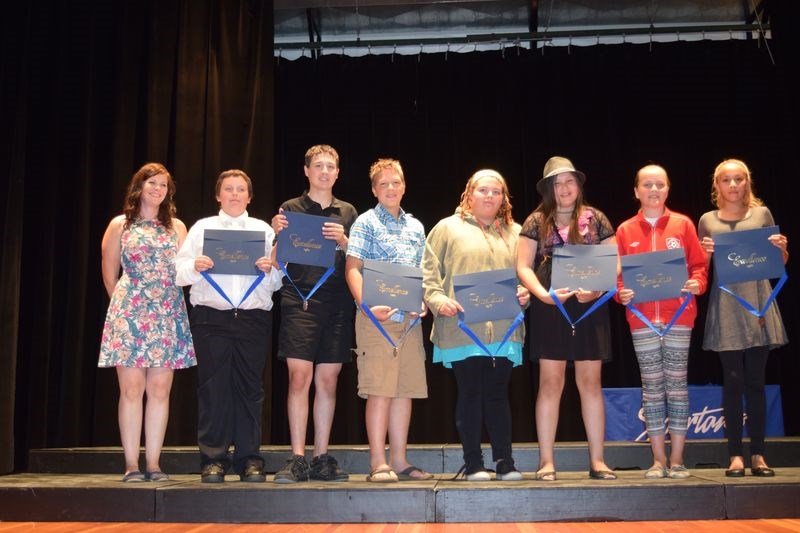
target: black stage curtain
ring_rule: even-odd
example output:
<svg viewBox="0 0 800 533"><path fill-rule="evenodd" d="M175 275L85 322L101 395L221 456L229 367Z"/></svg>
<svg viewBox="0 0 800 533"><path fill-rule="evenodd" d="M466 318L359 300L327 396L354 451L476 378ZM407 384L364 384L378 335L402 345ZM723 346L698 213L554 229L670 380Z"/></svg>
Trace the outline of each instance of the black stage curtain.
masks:
<svg viewBox="0 0 800 533"><path fill-rule="evenodd" d="M785 69L772 64L767 48L755 41L705 42L579 47L526 51L510 50L480 53L346 57L335 55L278 62L276 69L276 193L280 199L300 194L304 186L301 157L306 146L322 141L337 147L341 156L341 172L336 188L338 196L355 204L360 213L376 205L367 180L369 164L380 156L396 157L403 163L408 187L402 204L429 228L454 211L468 177L479 168L492 167L508 179L516 221L522 221L540 200L534 186L549 155L566 155L587 174L586 197L618 224L635 213L639 205L632 195L635 170L652 160L666 167L673 182L668 206L697 220L710 205L711 173L718 162L727 157L740 157L752 166L758 190L786 234L797 234L784 177L791 175L797 137L792 120L798 109L784 82ZM438 365L428 365L429 399L415 402L410 442L458 442L454 421L455 384L451 372ZM614 360L603 367L603 383L605 387L640 386L639 372L622 308L613 302ZM532 412L538 381L537 365L514 370L511 389L514 441L537 440ZM355 367L344 369L333 436L334 442L363 442L363 403L354 398ZM771 354L768 383L781 383L787 434L798 434L796 381L800 367L788 346ZM722 383L717 354L701 350L703 318L697 321L692 348L689 379L692 384ZM574 374L568 373L557 440L585 440ZM795 283L789 283L778 298L790 333L797 322ZM281 413L273 413L273 434L280 443L289 439ZM285 373L279 368L273 379L276 406L286 387Z"/></svg>
<svg viewBox="0 0 800 533"><path fill-rule="evenodd" d="M14 2L2 8L4 46L0 54L2 69L2 173L10 178L3 182L2 313L2 363L3 367L0 430L0 471L10 471L16 450L16 469L24 468L28 448L118 444L116 409L118 390L114 370L96 368L100 332L108 301L100 277L100 241L108 221L121 211L125 189L134 171L147 161L162 161L176 178L178 215L188 225L217 211L213 187L220 170L239 167L253 177L256 192L251 210L260 214L272 209L273 125L273 12L270 0L158 0L111 2L100 0L69 2L49 0L34 2ZM196 443L195 371L176 372L167 443Z"/></svg>
<svg viewBox="0 0 800 533"><path fill-rule="evenodd" d="M0 471L25 468L27 449L42 447L119 445L116 418L117 386L114 371L96 369L99 336L107 303L100 276L99 245L107 221L120 210L124 189L133 171L147 160L163 161L177 178L179 215L188 225L216 211L212 187L219 170L242 167L254 178L256 195L250 214L269 220L280 202L304 191L303 153L313 143L330 143L342 157L337 195L364 211L374 205L367 176L368 165L379 155L402 160L409 185L403 205L429 228L453 211L468 176L479 167L494 167L508 178L518 222L539 202L534 186L549 155L567 155L588 175L586 196L616 224L636 212L632 188L635 169L651 160L665 165L673 182L669 206L696 219L709 208L710 175L716 162L730 156L743 158L753 169L758 191L789 238L799 235L788 190L795 168L797 105L789 81L798 62L788 47L790 16L773 13L771 50L755 41L695 42L454 54L306 58L294 61L272 59L272 7L267 1L206 1L84 2L66 6L56 0L3 8L2 84L0 150L5 198L0 204L3 232L1 297L3 373L0 382ZM430 399L415 402L410 442L458 442L453 420L455 385L450 372L431 364L428 376ZM176 373L166 445L194 445L196 424L195 373L190 370ZM347 365L342 373L332 444L364 444L363 402L355 397L355 365ZM288 444L285 364L273 362L265 375L264 444ZM767 382L781 384L787 435L800 435L800 418L795 411L800 365L788 346L771 354ZM604 386L639 386L638 370L621 308L612 303L615 359L604 367ZM515 442L536 440L533 418L536 366L528 364L514 372L511 391ZM698 319L690 362L691 384L720 383L717 355L700 349L703 318ZM568 375L558 440L585 440L573 377ZM797 284L790 280L778 299L791 338L797 330Z"/></svg>

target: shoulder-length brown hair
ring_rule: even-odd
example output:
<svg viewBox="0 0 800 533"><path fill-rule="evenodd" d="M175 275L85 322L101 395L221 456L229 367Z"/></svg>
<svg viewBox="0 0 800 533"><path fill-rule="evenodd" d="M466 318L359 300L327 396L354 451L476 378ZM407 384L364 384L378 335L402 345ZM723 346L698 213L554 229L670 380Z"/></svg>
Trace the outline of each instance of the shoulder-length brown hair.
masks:
<svg viewBox="0 0 800 533"><path fill-rule="evenodd" d="M167 229L172 230L172 220L176 214L176 207L174 201L174 196L176 189L174 181L169 171L161 163L150 162L142 166L133 176L129 184L123 205L123 213L125 217L124 227L128 228L139 216L142 190L144 182L151 177L161 174L167 175L168 192L159 207L157 218Z"/></svg>

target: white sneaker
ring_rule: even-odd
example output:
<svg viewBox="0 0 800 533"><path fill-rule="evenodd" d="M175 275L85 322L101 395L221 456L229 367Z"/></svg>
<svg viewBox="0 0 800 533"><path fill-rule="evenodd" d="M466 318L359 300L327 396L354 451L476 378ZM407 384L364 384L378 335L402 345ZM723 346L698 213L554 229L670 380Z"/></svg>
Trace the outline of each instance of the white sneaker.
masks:
<svg viewBox="0 0 800 533"><path fill-rule="evenodd" d="M523 479L522 473L516 470L514 470L503 474L497 474L496 477L497 480L506 481L518 481Z"/></svg>
<svg viewBox="0 0 800 533"><path fill-rule="evenodd" d="M514 460L509 458L510 459L502 459L497 462L496 469L496 479L502 481L516 481L524 479L522 475L515 467Z"/></svg>
<svg viewBox="0 0 800 533"><path fill-rule="evenodd" d="M470 474L466 474L465 477L467 481L491 481L491 475L485 470L479 470Z"/></svg>

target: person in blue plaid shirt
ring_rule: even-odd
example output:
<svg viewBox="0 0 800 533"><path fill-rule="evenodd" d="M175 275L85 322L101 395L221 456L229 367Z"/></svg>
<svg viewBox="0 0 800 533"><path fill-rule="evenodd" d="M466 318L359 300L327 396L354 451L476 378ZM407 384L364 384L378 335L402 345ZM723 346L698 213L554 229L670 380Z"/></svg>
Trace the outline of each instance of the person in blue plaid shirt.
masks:
<svg viewBox="0 0 800 533"><path fill-rule="evenodd" d="M397 346L396 350L362 311L357 313L355 325L359 396L366 399L366 424L370 450L370 472L366 480L379 483L431 479L432 475L409 463L407 456L407 438L412 408L412 398L427 398L424 348L420 321L408 329L425 310L424 304L420 301L420 313L400 311L385 305L375 305L368 308ZM424 226L399 206L405 192L404 174L399 161L392 159L379 159L370 167L371 190L379 202L376 207L360 215L351 227L346 262L346 280L357 305L362 306L363 260L375 260L420 268L425 244ZM390 461L386 462L385 445L388 432L390 447Z"/></svg>

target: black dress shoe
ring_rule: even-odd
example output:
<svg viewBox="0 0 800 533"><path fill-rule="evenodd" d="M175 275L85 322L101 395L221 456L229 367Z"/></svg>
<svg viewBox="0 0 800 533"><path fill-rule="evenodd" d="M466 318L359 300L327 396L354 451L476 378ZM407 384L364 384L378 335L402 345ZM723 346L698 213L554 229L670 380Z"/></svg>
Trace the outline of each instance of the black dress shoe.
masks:
<svg viewBox="0 0 800 533"><path fill-rule="evenodd" d="M240 476L240 481L245 482L257 483L258 482L265 482L266 478L266 475L263 470L263 466L255 462L248 462Z"/></svg>
<svg viewBox="0 0 800 533"><path fill-rule="evenodd" d="M762 477L774 477L775 473L773 469L768 467L764 466L762 467L757 467L751 468L751 472L753 476Z"/></svg>
<svg viewBox="0 0 800 533"><path fill-rule="evenodd" d="M745 475L745 469L743 468L732 468L730 469L726 469L725 472L725 476L728 477L744 477Z"/></svg>
<svg viewBox="0 0 800 533"><path fill-rule="evenodd" d="M221 464L212 462L203 466L201 473L201 483L223 483L225 478L225 468Z"/></svg>

